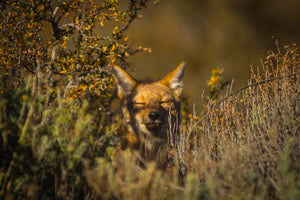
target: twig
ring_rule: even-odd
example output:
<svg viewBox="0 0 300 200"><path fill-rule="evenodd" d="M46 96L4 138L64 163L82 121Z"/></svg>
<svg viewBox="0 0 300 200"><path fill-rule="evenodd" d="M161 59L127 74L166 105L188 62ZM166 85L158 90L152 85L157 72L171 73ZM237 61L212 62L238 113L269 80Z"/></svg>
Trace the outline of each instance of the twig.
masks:
<svg viewBox="0 0 300 200"><path fill-rule="evenodd" d="M300 72L292 74L285 76L280 76L267 79L251 84L243 87L230 94L216 103L214 106L216 106L220 104L224 101L225 101L232 96L233 96L238 93L241 92L241 91L251 87L255 86L268 82L279 79L286 78L297 75L298 74L300 74Z"/></svg>
<svg viewBox="0 0 300 200"><path fill-rule="evenodd" d="M131 11L132 9L133 14L132 12L132 16L130 16L130 18L126 24L124 26L119 32L121 35L126 29L127 31L127 29L132 22L136 17L137 15L137 11L140 9L135 6L136 2L132 0L131 0L130 9Z"/></svg>
<svg viewBox="0 0 300 200"><path fill-rule="evenodd" d="M55 19L57 13L59 9L58 5L53 12L51 18L54 19Z"/></svg>
<svg viewBox="0 0 300 200"><path fill-rule="evenodd" d="M235 91L227 96L216 103L204 113L203 111L202 115L203 117L192 127L191 131L194 131L199 124L208 116L210 110L217 106L223 102L227 100L231 97L244 90L248 88L263 84L264 83L269 82L280 79L295 76L298 74L300 74L300 72L295 72L297 73L290 74L286 76L280 76L267 79L251 84L243 87Z"/></svg>

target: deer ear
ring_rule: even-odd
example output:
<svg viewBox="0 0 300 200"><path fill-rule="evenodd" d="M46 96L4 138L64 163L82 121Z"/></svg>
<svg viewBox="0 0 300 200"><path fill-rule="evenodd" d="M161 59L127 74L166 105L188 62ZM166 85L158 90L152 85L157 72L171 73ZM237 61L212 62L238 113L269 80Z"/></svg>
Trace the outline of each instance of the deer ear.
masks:
<svg viewBox="0 0 300 200"><path fill-rule="evenodd" d="M118 94L120 98L121 99L131 94L134 88L137 84L136 80L131 76L127 73L121 68L119 66L115 65L114 67L113 65L113 72L115 77L117 81L118 89Z"/></svg>
<svg viewBox="0 0 300 200"><path fill-rule="evenodd" d="M185 62L181 62L177 68L166 76L160 81L161 83L168 86L178 97L182 95L183 87L183 81L185 69Z"/></svg>

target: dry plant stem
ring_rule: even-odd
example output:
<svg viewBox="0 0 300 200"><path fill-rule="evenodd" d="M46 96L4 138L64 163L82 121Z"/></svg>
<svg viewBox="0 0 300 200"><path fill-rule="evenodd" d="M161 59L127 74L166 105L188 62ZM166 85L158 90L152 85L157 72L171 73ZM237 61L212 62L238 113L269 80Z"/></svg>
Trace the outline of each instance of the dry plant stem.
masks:
<svg viewBox="0 0 300 200"><path fill-rule="evenodd" d="M14 153L13 154L12 159L10 163L7 171L4 178L1 189L0 196L4 195L5 191L9 191L12 184L11 185L11 181L9 181L12 170L15 164L15 160L17 156L17 152L16 152L18 147L16 147L16 149ZM34 109L34 105L35 104L31 103L29 111L27 115L27 117L24 125L20 136L18 142L18 144L22 143L27 130L31 120L33 113Z"/></svg>
<svg viewBox="0 0 300 200"><path fill-rule="evenodd" d="M194 131L199 124L208 116L210 110L211 110L218 105L225 101L231 97L248 88L249 88L260 85L264 83L269 82L280 79L285 78L291 77L293 76L297 76L300 72L298 72L285 76L280 76L267 79L251 84L243 87L235 91L219 101L215 103L212 107L208 107L208 109L205 113L205 115L203 111L202 115L203 117L196 123L195 124L191 130L192 131ZM210 105L210 103L207 104Z"/></svg>
<svg viewBox="0 0 300 200"><path fill-rule="evenodd" d="M216 106L225 101L232 96L233 96L238 93L241 92L241 91L251 87L255 86L268 82L273 81L279 79L286 78L290 77L295 76L298 74L300 74L300 72L292 74L285 76L283 76L275 77L263 80L249 85L243 87L230 94L224 98L222 99L213 106Z"/></svg>

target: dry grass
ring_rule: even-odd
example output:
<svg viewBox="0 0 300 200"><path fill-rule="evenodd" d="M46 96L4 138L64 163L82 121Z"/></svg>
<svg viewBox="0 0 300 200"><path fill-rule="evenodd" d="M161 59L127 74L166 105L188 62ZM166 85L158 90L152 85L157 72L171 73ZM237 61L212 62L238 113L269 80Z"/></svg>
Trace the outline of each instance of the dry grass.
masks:
<svg viewBox="0 0 300 200"><path fill-rule="evenodd" d="M184 186L179 184L177 170L164 172L154 169L154 163L149 163L147 169L140 169L130 152L121 153L110 162L101 159L94 171L88 171L89 183L94 189L95 195L99 195L106 199L209 199L297 199L300 195L300 140L299 136L300 126L300 86L299 81L300 73L299 66L300 62L298 49L293 46L285 47L285 53L270 53L263 64L263 71L259 73L252 71L248 86L216 104L208 106L200 121L195 117L191 117L189 122L182 124L182 132L176 144L177 153L174 154L178 171L184 166Z"/></svg>
<svg viewBox="0 0 300 200"><path fill-rule="evenodd" d="M212 105L208 104L200 116L194 112L181 125L181 134L174 137L175 143L171 146L169 155L172 165L164 171L158 170L155 163L143 161L143 167L139 164L141 159L136 151L115 151L119 138L117 131L118 124L111 122L109 115L94 108L95 105L85 101L71 100L61 97L60 93L50 90L46 94L31 98L32 80L23 88L11 89L4 85L0 84L6 98L0 99L0 130L2 134L0 140L1 165L0 177L1 189L0 198L9 199L297 199L300 195L300 82L300 66L299 50L294 46L287 46L282 53L270 53L264 62L260 73L252 71L249 85L225 97Z"/></svg>

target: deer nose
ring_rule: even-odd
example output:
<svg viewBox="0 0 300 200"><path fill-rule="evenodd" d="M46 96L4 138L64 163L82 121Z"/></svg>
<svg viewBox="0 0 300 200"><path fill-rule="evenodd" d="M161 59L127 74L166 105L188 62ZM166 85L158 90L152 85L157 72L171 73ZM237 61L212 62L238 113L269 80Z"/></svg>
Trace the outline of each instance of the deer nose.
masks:
<svg viewBox="0 0 300 200"><path fill-rule="evenodd" d="M151 119L153 121L158 120L160 117L160 113L156 111L151 111L148 115L149 119Z"/></svg>

